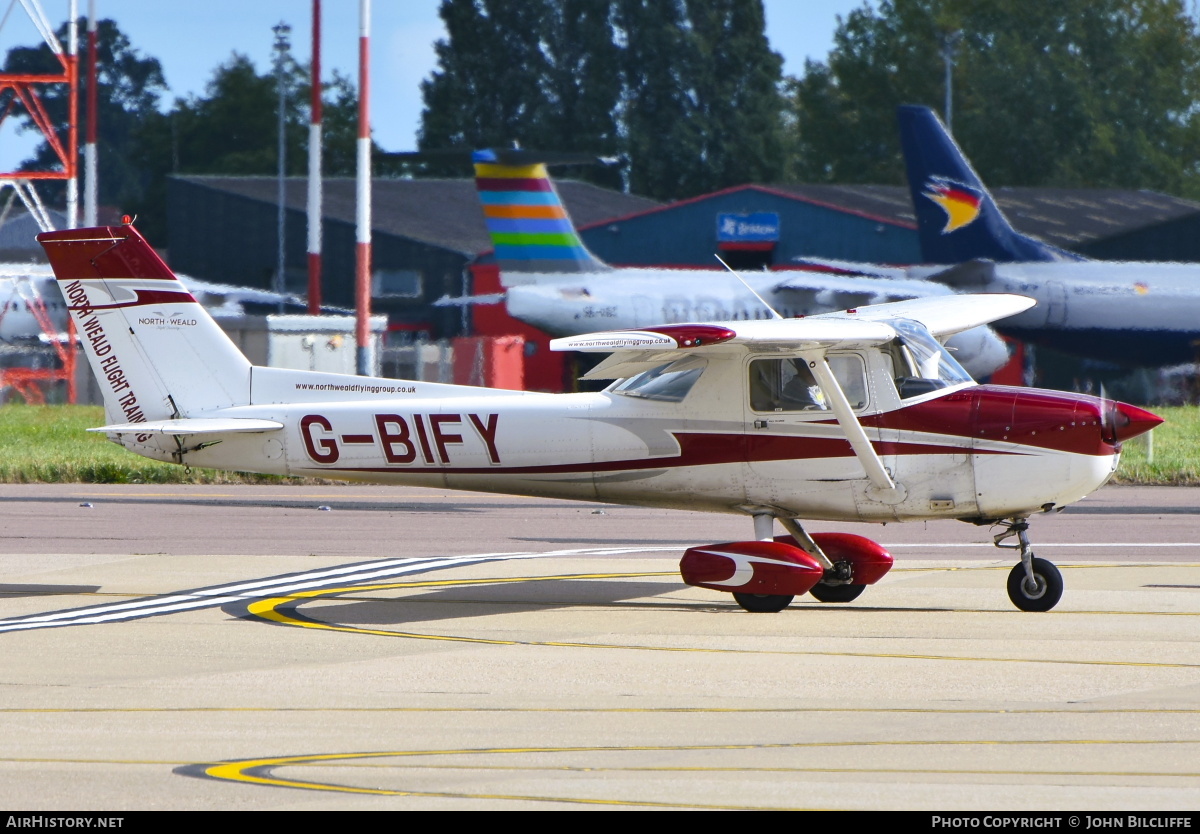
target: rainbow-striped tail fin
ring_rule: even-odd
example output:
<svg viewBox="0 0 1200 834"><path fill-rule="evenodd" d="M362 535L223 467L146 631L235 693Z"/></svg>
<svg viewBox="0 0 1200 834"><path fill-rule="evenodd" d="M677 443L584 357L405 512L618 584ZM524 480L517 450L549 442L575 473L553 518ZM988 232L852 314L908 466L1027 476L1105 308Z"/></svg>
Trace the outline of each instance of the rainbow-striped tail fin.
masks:
<svg viewBox="0 0 1200 834"><path fill-rule="evenodd" d="M483 207L487 228L494 246L495 257L502 272L539 273L589 273L606 271L611 269L586 249L571 221L544 164L510 165L488 160L489 154L475 154L474 161L477 188Z"/></svg>

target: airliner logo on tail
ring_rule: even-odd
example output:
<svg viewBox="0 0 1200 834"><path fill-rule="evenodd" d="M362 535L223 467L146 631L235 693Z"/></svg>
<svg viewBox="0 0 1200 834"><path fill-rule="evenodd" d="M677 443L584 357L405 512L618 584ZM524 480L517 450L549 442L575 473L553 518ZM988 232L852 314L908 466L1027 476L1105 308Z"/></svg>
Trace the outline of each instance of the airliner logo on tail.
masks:
<svg viewBox="0 0 1200 834"><path fill-rule="evenodd" d="M949 234L972 223L979 216L983 199L982 192L963 183L943 177L934 176L927 181L923 195L938 205L946 214L946 223L940 233Z"/></svg>

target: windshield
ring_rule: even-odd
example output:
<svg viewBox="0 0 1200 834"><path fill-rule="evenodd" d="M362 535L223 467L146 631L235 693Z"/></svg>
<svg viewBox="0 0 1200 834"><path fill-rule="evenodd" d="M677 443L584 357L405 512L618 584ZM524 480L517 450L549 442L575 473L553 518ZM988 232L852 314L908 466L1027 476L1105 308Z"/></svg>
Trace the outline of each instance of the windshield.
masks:
<svg viewBox="0 0 1200 834"><path fill-rule="evenodd" d="M679 402L684 399L700 376L706 366L706 361L699 357L691 356L655 367L618 383L610 389L613 393L640 398L671 402Z"/></svg>
<svg viewBox="0 0 1200 834"><path fill-rule="evenodd" d="M933 337L925 327L914 321L900 319L890 323L899 335L889 346L895 369L895 382L902 399L912 397L972 381L970 376L944 347Z"/></svg>

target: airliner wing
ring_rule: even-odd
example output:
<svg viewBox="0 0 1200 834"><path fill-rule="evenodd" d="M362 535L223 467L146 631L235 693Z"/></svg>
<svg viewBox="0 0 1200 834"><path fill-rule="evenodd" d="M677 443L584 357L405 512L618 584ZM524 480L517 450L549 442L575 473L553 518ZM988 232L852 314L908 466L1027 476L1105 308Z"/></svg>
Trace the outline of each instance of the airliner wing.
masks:
<svg viewBox="0 0 1200 834"><path fill-rule="evenodd" d="M851 349L883 344L897 337L889 322L898 319L914 320L925 326L936 337L949 336L1027 310L1036 302L1023 296L999 294L953 295L924 297L797 319L781 319L723 323L666 325L647 329L603 332L555 339L549 343L552 350L612 354L583 378L588 379L610 379L624 377L677 357L683 353L703 355L725 353L739 347L753 351Z"/></svg>
<svg viewBox="0 0 1200 834"><path fill-rule="evenodd" d="M807 256L793 257L793 262L805 269L824 276L833 275L861 276L890 279L900 279L908 277L905 267L893 267L871 263L822 258Z"/></svg>

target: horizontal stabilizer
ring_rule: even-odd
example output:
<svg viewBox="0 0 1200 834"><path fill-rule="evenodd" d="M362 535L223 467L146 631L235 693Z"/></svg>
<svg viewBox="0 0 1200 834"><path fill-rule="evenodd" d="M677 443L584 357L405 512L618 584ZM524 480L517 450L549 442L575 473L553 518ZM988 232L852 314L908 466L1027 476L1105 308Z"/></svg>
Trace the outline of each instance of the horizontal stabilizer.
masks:
<svg viewBox="0 0 1200 834"><path fill-rule="evenodd" d="M447 294L432 302L432 306L444 307L449 306L460 306L491 305L498 304L504 301L506 297L505 292L488 294L452 297Z"/></svg>
<svg viewBox="0 0 1200 834"><path fill-rule="evenodd" d="M182 418L139 423L118 424L88 429L88 431L115 434L137 433L139 434L178 435L240 433L259 433L276 431L284 428L284 424L272 420L245 418Z"/></svg>
<svg viewBox="0 0 1200 834"><path fill-rule="evenodd" d="M577 152L561 152L518 149L487 149L477 150L461 148L457 149L438 149L409 152L384 152L376 154L380 158L413 162L433 162L473 164L486 163L508 166L583 164L613 165L619 162L617 158Z"/></svg>
<svg viewBox="0 0 1200 834"><path fill-rule="evenodd" d="M902 267L893 267L870 263L813 257L809 256L798 256L791 260L806 270L824 275L838 275L871 277L889 279L901 279L907 277L906 269Z"/></svg>
<svg viewBox="0 0 1200 834"><path fill-rule="evenodd" d="M993 261L982 259L976 259L956 265L944 270L927 276L925 280L933 281L951 287L959 289L967 289L982 288L996 279L995 265Z"/></svg>

